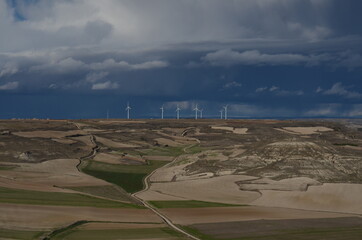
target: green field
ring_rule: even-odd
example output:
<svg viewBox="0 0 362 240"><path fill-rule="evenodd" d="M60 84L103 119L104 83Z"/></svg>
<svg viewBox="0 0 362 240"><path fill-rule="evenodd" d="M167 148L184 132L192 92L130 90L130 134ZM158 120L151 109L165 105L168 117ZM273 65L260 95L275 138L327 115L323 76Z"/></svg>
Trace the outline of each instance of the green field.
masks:
<svg viewBox="0 0 362 240"><path fill-rule="evenodd" d="M118 165L98 162L96 161L87 161L82 167L82 171L88 174L106 181L117 185L123 188L126 192L133 193L139 191L143 189L143 179L149 174L156 169L169 162L167 161L148 161L148 164L142 165Z"/></svg>
<svg viewBox="0 0 362 240"><path fill-rule="evenodd" d="M355 227L333 228L323 228L305 229L301 228L300 230L285 230L281 229L272 233L268 232L268 233L259 232L261 233L251 235L243 234L244 235L237 238L216 237L209 235L203 233L197 229L189 226L178 226L187 232L203 240L292 240L338 240L358 240L362 239L362 227Z"/></svg>
<svg viewBox="0 0 362 240"><path fill-rule="evenodd" d="M42 205L50 205L73 206L86 206L90 207L113 208L143 208L143 207L131 204L102 199L90 196L79 194L66 193L48 192L34 191L14 189L0 187L0 202L5 203L27 204Z"/></svg>
<svg viewBox="0 0 362 240"><path fill-rule="evenodd" d="M203 151L204 149L198 145L194 145L189 148L186 148L186 153L189 154L195 154Z"/></svg>
<svg viewBox="0 0 362 240"><path fill-rule="evenodd" d="M40 237L46 232L32 231L23 231L15 230L1 229L0 227L0 239L8 239L25 240L40 239Z"/></svg>
<svg viewBox="0 0 362 240"><path fill-rule="evenodd" d="M129 239L150 239L154 238L177 239L184 239L183 235L169 228L163 227L165 228L152 228L130 229L118 229L96 230L87 230L73 229L60 234L51 239L58 240L64 239L71 240L106 240Z"/></svg>
<svg viewBox="0 0 362 240"><path fill-rule="evenodd" d="M241 205L236 205L220 203L209 202L190 200L178 200L174 201L150 201L148 202L157 208L195 208L214 207L228 207L243 206Z"/></svg>

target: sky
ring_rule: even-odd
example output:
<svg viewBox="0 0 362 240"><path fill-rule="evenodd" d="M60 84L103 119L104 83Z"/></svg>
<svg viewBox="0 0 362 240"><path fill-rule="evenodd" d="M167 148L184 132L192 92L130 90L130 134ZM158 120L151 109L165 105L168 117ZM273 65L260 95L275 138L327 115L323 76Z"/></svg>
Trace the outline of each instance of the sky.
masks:
<svg viewBox="0 0 362 240"><path fill-rule="evenodd" d="M219 118L222 106L228 105L228 116L236 118L362 118L362 14L362 1L352 0L149 0L0 0L0 118L105 118L109 112L109 118L125 118L127 101L131 104L131 118L159 118L161 114L160 106L164 106L166 118L175 118L177 105L181 108L180 117L194 117L193 109L197 103L206 118Z"/></svg>

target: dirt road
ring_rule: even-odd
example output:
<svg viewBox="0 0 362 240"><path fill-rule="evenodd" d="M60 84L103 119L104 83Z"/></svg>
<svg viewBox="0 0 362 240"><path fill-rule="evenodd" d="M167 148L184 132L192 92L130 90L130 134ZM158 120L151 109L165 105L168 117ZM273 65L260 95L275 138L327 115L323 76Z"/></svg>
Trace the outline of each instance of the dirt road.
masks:
<svg viewBox="0 0 362 240"><path fill-rule="evenodd" d="M152 175L159 169L156 169L147 176L145 177L144 182L145 188L142 190L136 193L132 194L132 196L138 200L145 206L156 214L166 222L170 227L192 239L197 240L201 240L201 239L194 236L185 231L173 224L171 220L164 215L146 201L145 201L137 196L137 194L147 191L150 187L150 182L149 180ZM161 168L165 168L166 167L176 161L177 161L178 157L175 157L174 160L163 166ZM191 148L192 147L196 145L195 144L191 145L190 145L183 148L183 152L187 153L187 149ZM199 143L201 142L197 139L195 140Z"/></svg>
<svg viewBox="0 0 362 240"><path fill-rule="evenodd" d="M173 229L179 232L192 239L197 240L202 240L190 234L173 224L172 221L147 202L137 196L137 194L148 190L150 186L150 183L149 178L158 170L156 169L144 178L144 184L145 188L142 190L138 192L131 195L135 200L140 201L143 205L149 209L162 219L165 223ZM90 134L91 141L94 145L92 153L80 159L80 161L83 159L92 157L96 155L98 151L99 147L96 142L94 135L88 132L89 136ZM190 145L183 148L183 152L187 153L187 149L191 148L192 147L196 145L195 144L191 145ZM171 164L179 158L175 156L174 160L167 164L162 167L162 168L166 167ZM81 127L75 122L71 122L79 129L81 129ZM201 142L198 139L194 139L199 143Z"/></svg>

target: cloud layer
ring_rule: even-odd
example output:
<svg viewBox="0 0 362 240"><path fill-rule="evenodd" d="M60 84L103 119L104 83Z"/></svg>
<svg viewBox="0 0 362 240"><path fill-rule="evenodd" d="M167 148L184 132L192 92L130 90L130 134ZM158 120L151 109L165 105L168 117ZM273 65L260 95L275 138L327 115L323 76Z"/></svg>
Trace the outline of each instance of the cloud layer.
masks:
<svg viewBox="0 0 362 240"><path fill-rule="evenodd" d="M63 96L69 94L105 98L139 98L141 102L155 101L157 106L165 102L165 108L174 108L178 104L185 109L191 109L194 104L199 103L211 108L230 103L233 109L260 116L264 113L284 115L293 114L320 116L317 114L353 116L360 113L362 86L360 82L362 75L362 31L360 27L362 2L354 0L227 0L103 0L73 0L45 1L0 0L0 83L1 97L56 95ZM2 102L11 101L5 98Z"/></svg>
<svg viewBox="0 0 362 240"><path fill-rule="evenodd" d="M13 39L1 45L0 50L9 49L25 50L30 46L43 47L68 46L91 44L108 44L118 46L153 45L152 44L202 41L210 41L243 38L285 38L289 39L298 38L313 41L325 38L333 34L328 23L324 20L329 17L325 9L333 5L333 1L313 0L280 1L274 0L267 1L261 0L226 1L220 0L196 1L161 0L145 1L123 0L111 0L101 1L95 0L55 1L13 1L17 4L9 5L6 0L0 0L1 29L5 31L7 39ZM309 12L308 16L304 16L301 12Z"/></svg>

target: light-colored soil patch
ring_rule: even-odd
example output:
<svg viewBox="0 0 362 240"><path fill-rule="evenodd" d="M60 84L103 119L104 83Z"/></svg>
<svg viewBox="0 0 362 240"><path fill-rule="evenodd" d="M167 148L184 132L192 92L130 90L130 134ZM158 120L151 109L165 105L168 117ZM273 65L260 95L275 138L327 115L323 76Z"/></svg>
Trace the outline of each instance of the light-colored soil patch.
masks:
<svg viewBox="0 0 362 240"><path fill-rule="evenodd" d="M26 163L19 164L19 167L11 171L1 171L0 185L4 187L13 188L18 188L27 190L50 191L60 191L55 186L67 187L78 186L97 186L110 185L110 183L104 181L93 177L78 171L76 167L79 162L77 159L58 159L40 163L30 164L24 164Z"/></svg>
<svg viewBox="0 0 362 240"><path fill-rule="evenodd" d="M98 153L94 158L94 160L101 162L113 164L124 164L128 165L129 164L136 163L143 164L144 162L144 160L143 159L139 157L129 156L123 156L118 154L104 153Z"/></svg>
<svg viewBox="0 0 362 240"><path fill-rule="evenodd" d="M271 179L265 178L247 182L241 182L239 185L241 190L257 191L262 190L270 190L291 191L305 191L307 190L309 186L315 186L320 185L322 184L317 181L306 177L301 177L297 178L285 179L279 181L275 181Z"/></svg>
<svg viewBox="0 0 362 240"><path fill-rule="evenodd" d="M282 128L274 128L272 129L282 132L290 134L299 135L301 135L299 133L291 131L286 130Z"/></svg>
<svg viewBox="0 0 362 240"><path fill-rule="evenodd" d="M50 206L27 205L15 204L0 204L0 225L4 228L19 229L51 229L57 227L66 226L80 220L97 221L129 222L142 223L142 222L149 223L158 223L162 222L160 218L149 210L145 209L110 208L78 207Z"/></svg>
<svg viewBox="0 0 362 240"><path fill-rule="evenodd" d="M328 183L321 186L310 186L306 192L292 191L294 192L262 190L262 197L253 202L252 204L265 206L284 207L302 209L323 211L340 212L362 214L362 184L336 184Z"/></svg>
<svg viewBox="0 0 362 240"><path fill-rule="evenodd" d="M233 131L234 128L233 127L221 126L211 126L212 129L218 130Z"/></svg>
<svg viewBox="0 0 362 240"><path fill-rule="evenodd" d="M18 132L13 132L12 134L17 136L31 138L63 138L68 136L77 135L87 135L87 133L81 130L73 130L71 131L36 131Z"/></svg>
<svg viewBox="0 0 362 240"><path fill-rule="evenodd" d="M248 128L234 128L233 132L236 134L247 134Z"/></svg>
<svg viewBox="0 0 362 240"><path fill-rule="evenodd" d="M231 175L227 176L223 176L205 179L191 180L182 181L178 182L156 183L152 183L150 190L174 196L182 197L187 199L194 200L213 202L236 204L246 204L251 202L260 197L260 194L256 192L244 191L240 191L238 186L235 182L244 180L253 179L254 177L238 175ZM143 199L144 193L137 195ZM163 200L161 199L151 199L154 200Z"/></svg>
<svg viewBox="0 0 362 240"><path fill-rule="evenodd" d="M223 126L211 126L212 129L221 130L230 131L234 133L235 134L247 134L248 128L238 128Z"/></svg>
<svg viewBox="0 0 362 240"><path fill-rule="evenodd" d="M291 209L281 208L270 208L254 206L245 206L241 207L228 207L206 208L178 208L160 209L160 211L170 218L175 224L184 224L186 225L200 223L226 222L241 221L245 221L265 219L275 220L286 219L324 218L347 217L352 216L347 214L332 213Z"/></svg>
<svg viewBox="0 0 362 240"><path fill-rule="evenodd" d="M128 144L115 141L114 141L110 139L105 138L97 136L96 137L96 141L108 147L113 148L135 148L140 146L133 144Z"/></svg>
<svg viewBox="0 0 362 240"><path fill-rule="evenodd" d="M152 228L156 228L167 227L167 225L165 224L146 224L128 223L87 223L77 227L77 229L84 230L97 230L116 229L139 229Z"/></svg>
<svg viewBox="0 0 362 240"><path fill-rule="evenodd" d="M316 126L318 127L283 127L283 129L289 131L294 132L300 134L306 134L306 135L319 133L323 132L334 131L333 129L321 126Z"/></svg>

